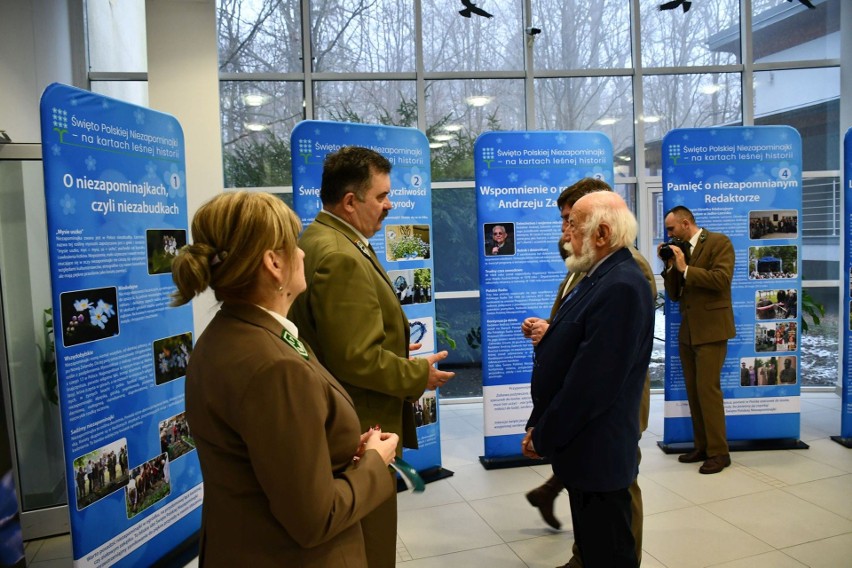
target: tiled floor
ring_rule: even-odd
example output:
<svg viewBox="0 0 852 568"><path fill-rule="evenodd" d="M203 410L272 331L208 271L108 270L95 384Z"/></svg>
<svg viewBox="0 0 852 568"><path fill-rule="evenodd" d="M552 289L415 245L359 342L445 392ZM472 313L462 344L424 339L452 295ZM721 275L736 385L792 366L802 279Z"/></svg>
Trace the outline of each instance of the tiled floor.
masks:
<svg viewBox="0 0 852 568"><path fill-rule="evenodd" d="M840 397L832 393L803 394L801 439L811 446L808 450L733 453L733 466L718 475L698 475L696 465L679 464L675 455L664 455L656 446L662 435L662 395L653 396L651 425L643 437L640 482L644 497L645 519L643 567L680 568L712 566L749 568L838 567L852 566L852 451L828 439L840 430ZM486 471L477 460L483 452L482 404L469 404L445 404L441 406L443 466L455 472L451 478L431 483L423 494L400 494L399 508L398 566L405 568L496 568L555 567L569 558L572 538L568 497L557 499L556 515L564 524L561 532L549 529L523 495L551 474L548 465ZM27 543L27 562L35 568L70 567L70 539L66 536Z"/></svg>

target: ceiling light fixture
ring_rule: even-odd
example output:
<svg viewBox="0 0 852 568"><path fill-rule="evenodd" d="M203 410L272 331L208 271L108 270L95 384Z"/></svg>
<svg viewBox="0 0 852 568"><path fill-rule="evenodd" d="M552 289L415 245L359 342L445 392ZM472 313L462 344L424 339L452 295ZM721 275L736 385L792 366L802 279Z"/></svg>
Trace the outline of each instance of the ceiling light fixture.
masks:
<svg viewBox="0 0 852 568"><path fill-rule="evenodd" d="M483 95L477 95L475 96L470 96L465 99L468 105L475 107L481 107L486 105L494 99L492 97Z"/></svg>
<svg viewBox="0 0 852 568"><path fill-rule="evenodd" d="M259 94L248 94L243 96L243 101L246 106L253 107L258 107L262 105L266 102L267 98L266 96Z"/></svg>
<svg viewBox="0 0 852 568"><path fill-rule="evenodd" d="M603 118L596 120L597 124L604 126L608 126L616 123L621 119L606 117L608 118Z"/></svg>

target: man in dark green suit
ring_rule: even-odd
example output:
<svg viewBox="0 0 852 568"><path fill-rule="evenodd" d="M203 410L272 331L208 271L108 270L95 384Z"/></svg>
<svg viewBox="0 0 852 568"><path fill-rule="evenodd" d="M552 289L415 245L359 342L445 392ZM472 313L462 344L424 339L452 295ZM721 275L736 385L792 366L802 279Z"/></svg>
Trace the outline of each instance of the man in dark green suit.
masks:
<svg viewBox="0 0 852 568"><path fill-rule="evenodd" d="M694 450L678 457L681 463L703 462L698 472L705 474L716 474L731 464L727 442L724 406L720 382L720 377L727 351L727 341L736 335L732 306L731 287L735 258L734 248L727 236L699 228L691 211L684 206L676 206L667 213L664 221L668 235L688 244L689 255L680 247L670 246L673 256L667 260L663 275L666 292L672 300L678 301L682 318L679 331L679 351L692 421L694 440Z"/></svg>
<svg viewBox="0 0 852 568"><path fill-rule="evenodd" d="M320 193L323 209L300 238L299 246L305 253L305 272L307 289L295 302L289 315L322 364L343 384L354 401L363 432L378 424L384 431L398 433L405 447L417 448L413 403L427 390L435 390L454 375L435 369L432 365L448 356L446 350L423 358L409 359L409 325L394 288L368 241L379 230L392 205L389 198L391 165L387 159L370 149L351 146L328 155L325 160ZM362 520L369 566L373 568L394 567L396 551L396 502L395 497Z"/></svg>

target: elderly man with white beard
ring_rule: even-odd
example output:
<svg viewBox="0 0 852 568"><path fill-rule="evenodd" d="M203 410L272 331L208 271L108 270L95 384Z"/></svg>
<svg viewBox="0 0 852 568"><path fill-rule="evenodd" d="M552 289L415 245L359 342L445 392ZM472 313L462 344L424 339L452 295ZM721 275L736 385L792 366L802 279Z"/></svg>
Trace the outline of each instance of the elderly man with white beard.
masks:
<svg viewBox="0 0 852 568"><path fill-rule="evenodd" d="M651 353L654 307L648 299L652 291L629 249L636 236L636 221L624 202L616 193L603 191L589 194L576 201L567 223L567 235L572 254L565 262L571 272L587 274L563 300L535 350L532 380L533 409L522 445L524 456L550 458L554 472L569 491L575 540L584 567L639 566L632 529L631 495L629 489L638 475L638 442L640 435L640 405Z"/></svg>
<svg viewBox="0 0 852 568"><path fill-rule="evenodd" d="M584 178L565 189L556 200L562 222L562 231L559 241L559 246L563 261L570 253L571 246L566 244L570 239L568 223L573 206L583 196L600 191L613 191L605 181L594 178ZM530 317L525 319L522 325L522 333L536 346L551 322L555 316L563 298L585 277L584 273L569 272L559 287L549 318ZM562 525L554 514L554 501L565 488L557 476L553 475L544 483L526 494L527 500L538 509L546 522L557 530ZM643 535L643 506L642 493L637 479L630 485L632 519L631 528L634 537L637 559L641 564ZM651 289L651 301L655 304L657 293L655 279L651 266L635 247L629 246L634 259L642 271ZM648 425L650 405L650 375L647 373L640 409L640 431L644 431ZM572 557L560 568L583 568L582 558L575 542L572 548ZM638 460L641 461L641 451L637 451Z"/></svg>

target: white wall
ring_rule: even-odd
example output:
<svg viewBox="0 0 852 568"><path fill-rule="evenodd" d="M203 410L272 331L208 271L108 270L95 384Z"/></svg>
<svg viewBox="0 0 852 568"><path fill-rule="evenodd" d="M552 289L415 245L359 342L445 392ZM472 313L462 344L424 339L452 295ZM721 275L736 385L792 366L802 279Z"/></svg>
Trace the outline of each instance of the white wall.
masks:
<svg viewBox="0 0 852 568"><path fill-rule="evenodd" d="M72 63L75 54L80 54L81 45L75 50L72 45L73 29L82 20L82 16L71 18L70 13L78 14L79 4L76 0L3 0L0 4L0 74L3 82L0 91L0 129L5 130L15 143L40 143L38 106L41 95L46 86L54 82L73 84L74 74Z"/></svg>
<svg viewBox="0 0 852 568"><path fill-rule="evenodd" d="M199 206L223 190L222 152L221 144L215 0L146 0L147 40L148 49L149 107L174 115L183 126L185 136L188 197L188 213L190 220ZM212 294L208 293L194 301L194 310L196 334L200 333L215 313Z"/></svg>

